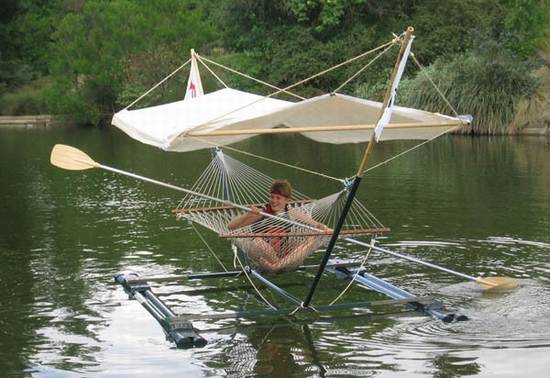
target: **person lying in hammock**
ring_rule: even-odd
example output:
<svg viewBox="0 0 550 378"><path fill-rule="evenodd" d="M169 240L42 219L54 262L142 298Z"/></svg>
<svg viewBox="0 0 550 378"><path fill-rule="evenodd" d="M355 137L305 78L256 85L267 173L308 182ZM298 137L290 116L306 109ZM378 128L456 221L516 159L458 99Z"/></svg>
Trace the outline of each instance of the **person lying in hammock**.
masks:
<svg viewBox="0 0 550 378"><path fill-rule="evenodd" d="M266 270L271 271L289 270L298 267L308 255L321 244L321 240L318 236L298 237L291 237L284 236L293 228L293 223L285 221L285 219L316 228L322 231L330 232L333 230L321 223L316 221L303 211L298 208L290 208L288 203L292 192L291 184L286 180L275 180L271 185L269 202L262 208L252 207L251 211L232 220L228 225L229 230L234 230L251 225L252 232L260 234L273 234L274 236L253 238L247 242L243 241L244 249L249 257ZM263 216L260 212L275 215L282 219ZM302 231L313 231L302 227Z"/></svg>

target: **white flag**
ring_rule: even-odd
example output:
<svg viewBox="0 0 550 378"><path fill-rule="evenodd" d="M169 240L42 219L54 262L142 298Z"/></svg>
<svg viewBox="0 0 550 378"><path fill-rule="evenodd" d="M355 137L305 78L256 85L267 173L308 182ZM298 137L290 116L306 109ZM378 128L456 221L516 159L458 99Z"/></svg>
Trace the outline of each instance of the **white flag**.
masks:
<svg viewBox="0 0 550 378"><path fill-rule="evenodd" d="M410 52L414 36L412 36L409 40L408 44L405 50L397 71L397 72L390 91L390 96L388 104L384 111L382 116L379 120L376 126L375 131L376 142L378 142L382 133L383 129L389 122L391 117L392 109L393 108L398 86L405 68Z"/></svg>
<svg viewBox="0 0 550 378"><path fill-rule="evenodd" d="M198 67L196 59L193 50L192 52L191 65L190 72L187 84L187 87L185 95L184 100L186 100L200 96L204 94L203 91L202 84Z"/></svg>

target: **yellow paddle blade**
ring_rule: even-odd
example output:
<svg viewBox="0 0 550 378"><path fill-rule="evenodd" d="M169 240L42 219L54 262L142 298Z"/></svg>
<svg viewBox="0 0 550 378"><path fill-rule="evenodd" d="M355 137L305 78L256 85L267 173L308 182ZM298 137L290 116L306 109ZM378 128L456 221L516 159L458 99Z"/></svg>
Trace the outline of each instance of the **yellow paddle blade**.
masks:
<svg viewBox="0 0 550 378"><path fill-rule="evenodd" d="M476 281L481 285L484 290L494 289L501 290L505 290L512 289L518 286L517 282L513 278L507 277L484 277L486 278L479 277Z"/></svg>
<svg viewBox="0 0 550 378"><path fill-rule="evenodd" d="M97 167L100 165L92 159L86 154L79 149L66 145L60 144L56 144L51 151L50 162L53 165L60 168L70 170L83 170Z"/></svg>

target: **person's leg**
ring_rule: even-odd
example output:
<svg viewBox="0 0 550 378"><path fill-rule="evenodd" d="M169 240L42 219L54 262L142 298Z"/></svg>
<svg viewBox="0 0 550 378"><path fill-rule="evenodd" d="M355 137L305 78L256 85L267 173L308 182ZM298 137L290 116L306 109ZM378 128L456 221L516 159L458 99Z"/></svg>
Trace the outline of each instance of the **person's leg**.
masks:
<svg viewBox="0 0 550 378"><path fill-rule="evenodd" d="M308 237L303 241L299 244L290 247L289 251L280 259L272 266L277 270L291 270L295 269L302 264L306 257L312 252L316 249L318 239L314 237Z"/></svg>
<svg viewBox="0 0 550 378"><path fill-rule="evenodd" d="M278 260L277 253L269 243L262 238L255 238L252 242L249 249L246 251L248 256L252 259L258 261L260 260L268 262L270 264L275 264Z"/></svg>

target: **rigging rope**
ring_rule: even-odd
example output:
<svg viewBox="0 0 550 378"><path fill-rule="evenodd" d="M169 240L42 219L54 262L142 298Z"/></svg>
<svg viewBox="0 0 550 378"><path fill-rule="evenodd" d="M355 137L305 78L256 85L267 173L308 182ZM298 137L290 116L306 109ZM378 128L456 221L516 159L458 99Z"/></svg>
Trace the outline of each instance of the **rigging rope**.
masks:
<svg viewBox="0 0 550 378"><path fill-rule="evenodd" d="M435 136L416 145L404 151L373 166L365 170L364 173L365 174L374 169L384 165L410 152L426 144L431 142L447 133L453 129L457 127L456 126L452 126L440 133Z"/></svg>
<svg viewBox="0 0 550 378"><path fill-rule="evenodd" d="M251 285L254 289L258 295L271 309L275 310L278 308L277 307L270 303L261 293L250 277L248 273L248 269L244 266L237 254L238 253L235 253L235 257L238 262L241 269L245 275Z"/></svg>
<svg viewBox="0 0 550 378"><path fill-rule="evenodd" d="M200 239L204 244L216 260L219 263L223 270L227 272L228 270L223 263L210 246L205 239L192 222L189 222L192 228Z"/></svg>
<svg viewBox="0 0 550 378"><path fill-rule="evenodd" d="M218 77L218 76L214 74L212 70L204 63L203 59L208 62L217 66L221 68L259 83L281 92L281 91L287 94L302 100L306 99L306 98L294 93L280 88L276 86L246 74L238 71L229 67L216 62L209 59L196 54L200 62L219 80L223 83Z"/></svg>
<svg viewBox="0 0 550 378"><path fill-rule="evenodd" d="M356 272L346 287L341 291L339 295L336 296L334 300L328 304L332 306L335 303L347 292L354 282L357 276L361 271L362 268L365 268L365 264L367 261L369 256L372 251L372 246L374 245L375 241L375 237L371 237L371 244L370 242L371 247L367 250L367 254L366 254Z"/></svg>
<svg viewBox="0 0 550 378"><path fill-rule="evenodd" d="M414 54L412 53L409 55L412 56L413 60L417 65L420 69L420 70L432 85L438 93L446 103L456 117L460 117L458 113L445 96L439 88L427 73L425 69L416 58Z"/></svg>
<svg viewBox="0 0 550 378"><path fill-rule="evenodd" d="M135 100L122 110L126 110L135 104L155 89L162 84L171 77L184 67L191 62L191 58L188 60L175 70L164 78L159 82Z"/></svg>
<svg viewBox="0 0 550 378"><path fill-rule="evenodd" d="M385 49L381 52L369 62L360 69L354 74L346 80L338 87L333 91L333 93L337 93L346 85L354 79L377 60L382 56L394 46L394 44L391 44Z"/></svg>
<svg viewBox="0 0 550 378"><path fill-rule="evenodd" d="M298 170L299 171L314 175L339 182L344 184L345 180L340 178L335 177L315 171L300 167L269 158L259 155L248 152L226 145L222 148L232 151L261 160L267 161L271 163L279 165ZM218 144L198 137L191 137L194 139L207 144L217 147L223 147Z"/></svg>
<svg viewBox="0 0 550 378"><path fill-rule="evenodd" d="M203 62L201 57L196 53L195 54L195 55L200 63L219 81L225 88L229 88L225 82L207 65Z"/></svg>

